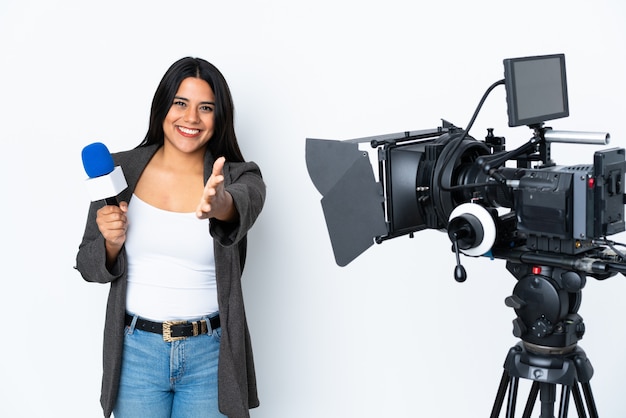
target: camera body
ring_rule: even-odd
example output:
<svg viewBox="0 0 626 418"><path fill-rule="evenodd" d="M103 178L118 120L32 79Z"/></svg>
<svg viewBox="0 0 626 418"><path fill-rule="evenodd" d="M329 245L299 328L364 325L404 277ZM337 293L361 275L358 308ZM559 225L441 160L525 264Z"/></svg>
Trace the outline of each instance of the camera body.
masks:
<svg viewBox="0 0 626 418"><path fill-rule="evenodd" d="M535 168L530 167L530 161L541 159L537 146L517 158L515 167L499 167L490 174L486 171L486 161L504 154L503 138L499 138L495 155L492 132L482 141L477 141L458 128L447 126L447 132L434 139L384 143L379 149L379 172L383 182L387 228L387 234L375 238L380 241L425 229L448 229L450 213L461 204L471 202L489 209L508 208L513 212L502 216L498 225L507 224L508 233L498 237L499 245L512 246L522 243L529 249L564 254L580 254L594 247L594 240L624 231L624 195L625 149L616 148L598 151L593 155L593 163L568 166L547 165L544 160ZM493 177L496 172L500 181Z"/></svg>
<svg viewBox="0 0 626 418"><path fill-rule="evenodd" d="M623 186L624 174L624 149L610 149L594 152L593 165L581 165L557 167L548 167L544 169L525 170L515 191L514 208L517 218L518 230L527 236L526 246L532 250L571 254L577 254L587 251L595 240L625 231Z"/></svg>
<svg viewBox="0 0 626 418"><path fill-rule="evenodd" d="M607 144L611 136L607 133L557 131L543 125L546 121L566 117L569 113L564 54L504 59L504 77L488 89L468 126L464 130L444 120L441 127L340 141L307 138L306 149L307 168L312 181L322 195L322 205L336 261L339 266L347 265L373 244L426 229L446 231L459 250L470 256L496 253L507 260L512 249L549 254L554 257L561 255L580 256L604 244L595 241L625 230L624 215L624 177L626 168L624 148L614 148L595 152L592 162L559 167L551 158L551 144L555 142L572 143ZM490 128L483 141L469 135L472 124L489 92L498 85L505 85L509 126L528 126L532 131L531 139L514 150L506 150L505 138L496 136ZM378 163L369 161L373 154ZM370 146L366 153L361 146Z"/></svg>

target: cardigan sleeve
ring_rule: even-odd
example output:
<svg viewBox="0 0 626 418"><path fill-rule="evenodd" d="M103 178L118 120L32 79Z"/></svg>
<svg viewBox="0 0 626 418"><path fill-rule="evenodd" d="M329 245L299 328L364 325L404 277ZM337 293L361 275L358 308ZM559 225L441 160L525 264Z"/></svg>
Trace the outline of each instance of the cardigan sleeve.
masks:
<svg viewBox="0 0 626 418"><path fill-rule="evenodd" d="M126 257L125 246L121 250L115 263L109 270L106 266L106 258L105 241L96 224L96 218L97 210L104 206L103 200L90 203L85 230L77 255L76 266L84 279L89 282L110 283L125 275L126 265ZM158 145L134 148L136 149L119 153L112 154L115 164L122 167L128 186L118 197L119 200L129 202L136 184L143 170L158 148Z"/></svg>
<svg viewBox="0 0 626 418"><path fill-rule="evenodd" d="M115 263L109 271L106 266L106 258L105 241L96 224L96 211L104 204L101 202L94 202L90 205L84 234L76 258L76 267L84 279L89 282L106 283L112 282L122 276L124 272L125 260L125 252L123 248Z"/></svg>

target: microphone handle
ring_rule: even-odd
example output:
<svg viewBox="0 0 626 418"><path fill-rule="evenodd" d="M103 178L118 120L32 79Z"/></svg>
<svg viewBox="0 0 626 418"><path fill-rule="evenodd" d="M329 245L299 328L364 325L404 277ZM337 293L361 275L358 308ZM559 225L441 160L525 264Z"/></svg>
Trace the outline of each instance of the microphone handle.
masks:
<svg viewBox="0 0 626 418"><path fill-rule="evenodd" d="M119 206L119 204L116 197L109 197L105 199L106 206L107 205Z"/></svg>

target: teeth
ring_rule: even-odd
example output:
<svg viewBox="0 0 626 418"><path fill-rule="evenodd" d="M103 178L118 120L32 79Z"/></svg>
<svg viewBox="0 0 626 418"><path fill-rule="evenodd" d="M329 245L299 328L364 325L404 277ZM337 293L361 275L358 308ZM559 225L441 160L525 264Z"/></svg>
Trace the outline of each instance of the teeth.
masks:
<svg viewBox="0 0 626 418"><path fill-rule="evenodd" d="M183 127L179 127L179 130L186 134L194 135L198 133L200 131L197 129L190 129Z"/></svg>

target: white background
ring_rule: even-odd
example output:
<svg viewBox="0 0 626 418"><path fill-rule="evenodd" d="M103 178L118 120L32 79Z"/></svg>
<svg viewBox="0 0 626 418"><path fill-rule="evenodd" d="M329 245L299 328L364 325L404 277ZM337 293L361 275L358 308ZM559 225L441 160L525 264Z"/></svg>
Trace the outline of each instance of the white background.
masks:
<svg viewBox="0 0 626 418"><path fill-rule="evenodd" d="M150 103L158 82L173 60L189 55L206 58L222 70L231 86L237 111L236 126L244 157L261 165L268 188L266 208L251 233L244 288L256 359L261 406L252 412L253 418L384 417L485 417L490 413L507 349L517 341L511 334L514 312L503 303L516 282L500 260L463 259L470 278L462 285L453 280L454 259L446 234L429 230L374 246L344 269L335 265L318 194L306 173L305 137L343 139L437 127L441 117L465 127L486 87L503 77L503 58L554 53L566 53L571 117L551 123L557 130L610 131L613 146L625 146L626 5L622 0L572 1L337 1L83 1L3 0L0 4L0 155L2 260L0 298L1 378L0 415L10 417L100 417L101 342L107 287L84 282L73 267L88 207L80 150L93 141L103 141L113 152L135 147L146 133ZM623 392L626 381L624 302L626 279L620 275L606 281L588 280L580 310L588 329L581 344L596 368L592 384L600 413L608 418L626 415ZM480 139L490 126L513 148L530 138L528 128L507 128L504 87L491 94L471 133ZM552 154L557 163L591 163L595 146L556 145Z"/></svg>

